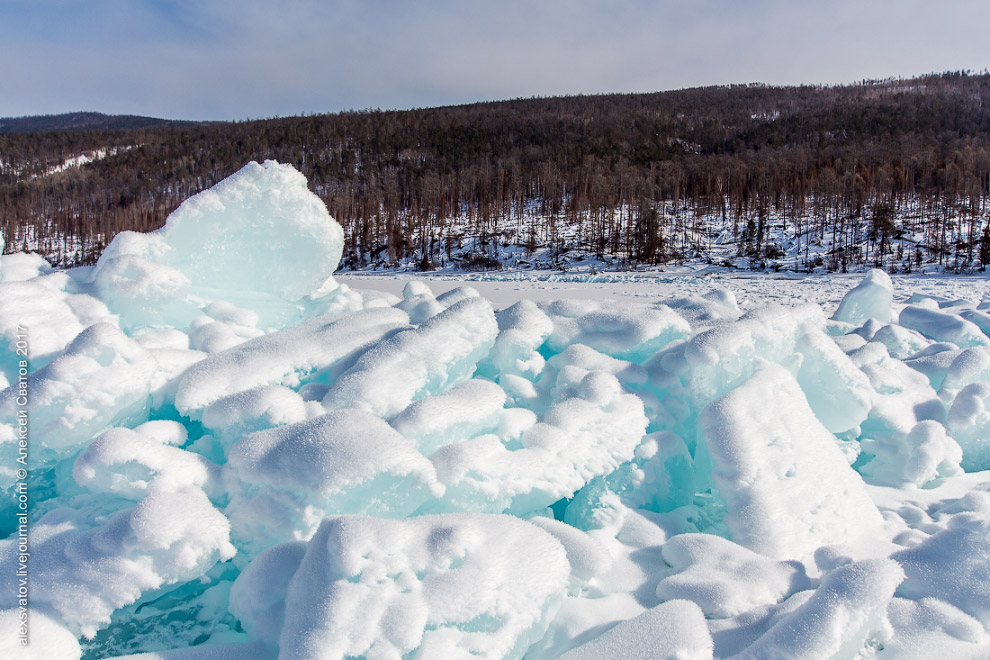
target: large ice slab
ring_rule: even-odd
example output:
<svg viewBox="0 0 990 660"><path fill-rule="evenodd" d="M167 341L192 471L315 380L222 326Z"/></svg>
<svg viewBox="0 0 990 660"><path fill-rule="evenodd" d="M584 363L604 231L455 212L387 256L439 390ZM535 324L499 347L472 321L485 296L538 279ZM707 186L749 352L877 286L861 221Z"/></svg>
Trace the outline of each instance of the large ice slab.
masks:
<svg viewBox="0 0 990 660"><path fill-rule="evenodd" d="M698 418L701 449L711 462L711 484L726 509L724 522L731 540L769 557L779 559L801 559L821 546L877 534L883 521L866 492L861 478L849 465L830 433L817 421L794 377L782 367L766 363L752 378L703 410Z"/></svg>
<svg viewBox="0 0 990 660"><path fill-rule="evenodd" d="M429 498L439 496L443 491L431 463L418 452L409 441L380 419L360 410L341 410L307 421L262 431L246 436L231 448L223 475L232 498L226 510L233 526L235 537L245 549L256 551L284 541L310 538L324 516L345 513L365 513L386 517L402 518L410 514Z"/></svg>
<svg viewBox="0 0 990 660"><path fill-rule="evenodd" d="M269 160L262 164L252 162L212 188L190 198L170 215L164 227L147 235L123 231L108 245L92 274L93 283L103 299L130 326L170 322L184 326L195 309L189 294L209 300L238 298L257 301L265 296L293 302L318 291L328 280L339 263L343 246L343 230L329 214L323 202L308 189L306 179L292 167Z"/></svg>
<svg viewBox="0 0 990 660"><path fill-rule="evenodd" d="M269 160L261 164L252 162L214 187L188 199L169 216L164 227L139 241L132 236L112 242L102 256L96 270L97 281L112 260L131 254L174 269L186 278L191 286L225 290L237 290L269 293L290 300L297 300L319 288L338 266L343 246L343 232L317 196L308 190L306 179L292 167Z"/></svg>
<svg viewBox="0 0 990 660"><path fill-rule="evenodd" d="M697 335L690 340L684 352L687 367L690 371L690 388L695 405L700 408L710 403L747 379L757 370L761 361L769 361L784 365L795 375L815 415L831 432L842 432L855 427L867 416L871 399L871 389L866 378L824 331L825 319L817 307L805 305L794 309L767 307L747 312L738 322L725 324Z"/></svg>

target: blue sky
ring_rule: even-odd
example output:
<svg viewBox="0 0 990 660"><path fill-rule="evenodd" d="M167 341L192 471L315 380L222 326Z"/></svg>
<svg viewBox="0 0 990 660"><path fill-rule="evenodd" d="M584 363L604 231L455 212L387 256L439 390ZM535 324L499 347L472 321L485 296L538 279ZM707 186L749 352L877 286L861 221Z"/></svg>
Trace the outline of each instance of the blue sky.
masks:
<svg viewBox="0 0 990 660"><path fill-rule="evenodd" d="M860 79L990 67L990 4L984 0L835 0L828 2L765 0L612 0L395 1L391 0L0 0L0 117L87 110L190 119L242 119L371 108L409 108L506 98L580 93L653 91L715 84L757 82L779 84L852 82Z"/></svg>

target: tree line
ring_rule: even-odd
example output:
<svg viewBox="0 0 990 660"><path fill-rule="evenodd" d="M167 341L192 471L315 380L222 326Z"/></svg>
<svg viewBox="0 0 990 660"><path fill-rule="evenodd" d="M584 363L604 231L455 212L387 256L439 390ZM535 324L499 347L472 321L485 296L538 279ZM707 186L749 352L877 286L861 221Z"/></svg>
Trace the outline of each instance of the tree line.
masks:
<svg viewBox="0 0 990 660"><path fill-rule="evenodd" d="M702 251L717 231L732 231L742 256L771 260L781 249L769 239L768 222L783 219L806 246L828 239L832 247L823 264L833 270L864 262L889 267L927 260L950 266L990 261L990 234L981 260L990 191L990 74L953 72L840 86L733 85L656 93L539 98L403 111L374 110L250 121L119 129L45 131L0 135L0 223L9 251L34 248L59 266L92 263L119 230L155 230L184 199L222 180L251 160L274 159L297 166L345 230L345 267L389 266L412 258L425 269L451 261L469 244L479 262L497 264L498 246L513 243L530 250L550 246L557 255L577 247L626 265L669 263ZM83 166L59 167L81 153L93 158ZM904 236L920 237L904 255Z"/></svg>

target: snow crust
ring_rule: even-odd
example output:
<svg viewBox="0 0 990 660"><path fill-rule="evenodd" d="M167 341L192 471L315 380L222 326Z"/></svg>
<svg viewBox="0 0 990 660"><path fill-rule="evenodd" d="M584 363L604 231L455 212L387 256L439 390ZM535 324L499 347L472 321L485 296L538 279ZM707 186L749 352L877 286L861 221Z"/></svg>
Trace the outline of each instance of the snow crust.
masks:
<svg viewBox="0 0 990 660"><path fill-rule="evenodd" d="M713 658L713 643L701 610L694 602L681 600L668 600L635 617L619 624L592 641L560 656L561 660L597 660L606 658L631 657L653 660L704 660Z"/></svg>
<svg viewBox="0 0 990 660"><path fill-rule="evenodd" d="M95 267L58 272L31 255L7 255L0 268L0 657L52 660L115 657L185 660L322 658L876 658L990 658L990 317L986 281L926 289L875 270L833 304L805 303L809 291L834 287L834 280L793 281L791 301L769 280L734 288L694 278L640 303L544 293L502 304L461 283L438 295L421 279L395 284L393 293L356 290L332 278L341 250L341 230L292 167L252 163L219 186L184 203L158 233L118 235ZM29 565L31 646L19 647L19 569Z"/></svg>

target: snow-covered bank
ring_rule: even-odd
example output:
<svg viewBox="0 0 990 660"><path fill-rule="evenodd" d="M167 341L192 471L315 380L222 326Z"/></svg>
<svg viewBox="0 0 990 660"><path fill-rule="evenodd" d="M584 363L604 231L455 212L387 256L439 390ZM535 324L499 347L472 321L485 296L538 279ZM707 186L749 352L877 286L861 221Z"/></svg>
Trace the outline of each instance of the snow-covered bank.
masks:
<svg viewBox="0 0 990 660"><path fill-rule="evenodd" d="M272 162L250 165L222 185L183 204L160 233L119 237L95 267L56 273L24 256L0 261L0 369L8 387L0 392L0 521L0 656L51 660L112 657L167 658L490 658L986 658L990 650L990 290L983 278L866 277L736 278L715 272L579 282L508 273L462 280L331 275L340 256L341 234L297 172ZM22 564L30 577L30 646L20 647L18 582ZM30 521L19 528L22 501Z"/></svg>

